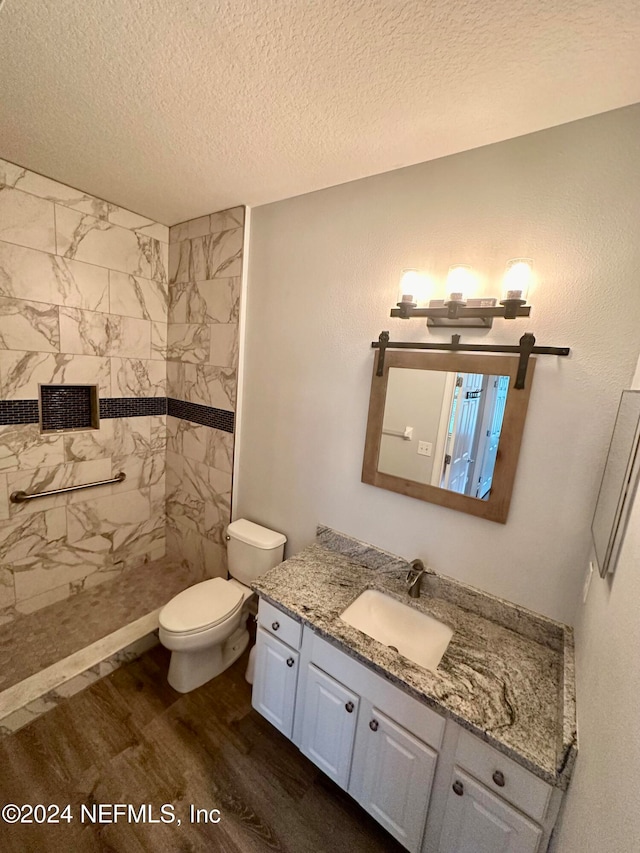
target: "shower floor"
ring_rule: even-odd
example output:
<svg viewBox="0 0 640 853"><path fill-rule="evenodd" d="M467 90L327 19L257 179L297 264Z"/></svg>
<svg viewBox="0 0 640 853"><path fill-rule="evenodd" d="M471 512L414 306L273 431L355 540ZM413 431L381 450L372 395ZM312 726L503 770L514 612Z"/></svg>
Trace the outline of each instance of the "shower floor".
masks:
<svg viewBox="0 0 640 853"><path fill-rule="evenodd" d="M191 569L167 558L163 558L122 573L118 578L54 604L0 627L0 693L161 607L173 596L198 580Z"/></svg>

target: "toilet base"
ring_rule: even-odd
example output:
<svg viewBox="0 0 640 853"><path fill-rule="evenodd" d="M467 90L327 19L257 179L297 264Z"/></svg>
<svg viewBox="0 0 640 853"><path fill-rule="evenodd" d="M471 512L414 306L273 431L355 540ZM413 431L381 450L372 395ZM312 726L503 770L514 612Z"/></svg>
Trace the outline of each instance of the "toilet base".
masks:
<svg viewBox="0 0 640 853"><path fill-rule="evenodd" d="M224 671L237 660L247 647L249 640L249 634L244 626L239 628L223 643L192 651L172 651L167 679L171 687L181 693L187 693L201 686Z"/></svg>

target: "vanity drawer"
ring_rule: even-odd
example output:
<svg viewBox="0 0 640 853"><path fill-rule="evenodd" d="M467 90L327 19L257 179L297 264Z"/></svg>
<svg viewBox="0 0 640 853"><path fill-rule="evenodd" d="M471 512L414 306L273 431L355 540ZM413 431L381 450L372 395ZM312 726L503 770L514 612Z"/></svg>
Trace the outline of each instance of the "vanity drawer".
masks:
<svg viewBox="0 0 640 853"><path fill-rule="evenodd" d="M459 738L455 760L457 765L469 772L487 788L500 796L534 819L540 821L544 819L553 787L492 747L466 731L462 731Z"/></svg>
<svg viewBox="0 0 640 853"><path fill-rule="evenodd" d="M275 635L283 642L295 649L299 649L301 644L302 629L302 625L294 619L268 602L261 598L259 603L258 616L258 624L271 633Z"/></svg>

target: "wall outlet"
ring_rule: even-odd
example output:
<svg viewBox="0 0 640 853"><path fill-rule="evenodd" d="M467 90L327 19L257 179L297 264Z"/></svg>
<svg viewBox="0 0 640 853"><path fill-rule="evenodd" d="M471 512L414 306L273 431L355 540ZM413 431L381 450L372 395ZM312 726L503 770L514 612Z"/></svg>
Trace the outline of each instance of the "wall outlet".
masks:
<svg viewBox="0 0 640 853"><path fill-rule="evenodd" d="M590 560L588 569L586 573L583 588L583 593L582 598L583 604L586 604L591 582L593 576L594 570L594 564Z"/></svg>
<svg viewBox="0 0 640 853"><path fill-rule="evenodd" d="M432 455L432 448L433 446L431 442L419 441L418 444L417 454L429 457Z"/></svg>

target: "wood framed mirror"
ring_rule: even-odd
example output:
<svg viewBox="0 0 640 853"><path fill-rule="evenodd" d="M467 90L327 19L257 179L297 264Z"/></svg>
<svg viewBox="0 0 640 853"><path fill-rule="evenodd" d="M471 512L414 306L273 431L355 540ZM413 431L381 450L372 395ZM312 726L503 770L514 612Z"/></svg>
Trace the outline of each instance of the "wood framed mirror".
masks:
<svg viewBox="0 0 640 853"><path fill-rule="evenodd" d="M519 357L455 353L404 351L386 352L382 376L376 376L377 353L374 362L362 475L362 482L500 523L507 520L536 360L530 359L525 389L514 389Z"/></svg>

